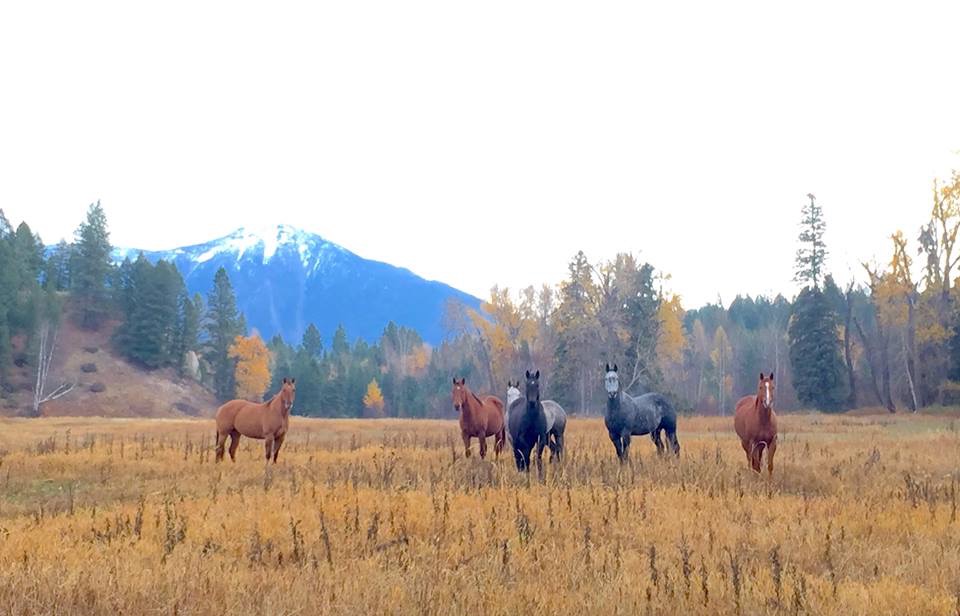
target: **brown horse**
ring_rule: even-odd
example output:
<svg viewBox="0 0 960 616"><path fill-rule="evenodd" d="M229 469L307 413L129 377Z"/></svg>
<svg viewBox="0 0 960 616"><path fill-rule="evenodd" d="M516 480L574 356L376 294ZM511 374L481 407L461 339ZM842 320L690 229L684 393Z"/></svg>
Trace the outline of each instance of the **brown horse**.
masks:
<svg viewBox="0 0 960 616"><path fill-rule="evenodd" d="M471 456L470 441L475 436L480 442L480 457L484 459L487 451L486 437L495 435L495 453L497 458L504 447L505 437L504 404L498 397L491 395L480 397L473 393L465 384L465 378L453 378L452 396L454 408L460 413L459 423L464 444L466 458Z"/></svg>
<svg viewBox="0 0 960 616"><path fill-rule="evenodd" d="M757 394L743 397L736 404L734 426L753 471L760 473L763 450L767 448L767 463L769 474L772 475L774 456L777 444L777 419L773 409L774 393L775 393L773 372L767 379L761 372Z"/></svg>
<svg viewBox="0 0 960 616"><path fill-rule="evenodd" d="M216 413L216 461L220 462L224 456L224 448L227 436L231 438L229 451L231 460L235 462L235 455L241 435L251 438L265 440L266 461L276 463L278 453L288 430L290 414L296 395L295 379L284 378L280 392L268 402L258 404L244 400L233 400L222 405Z"/></svg>

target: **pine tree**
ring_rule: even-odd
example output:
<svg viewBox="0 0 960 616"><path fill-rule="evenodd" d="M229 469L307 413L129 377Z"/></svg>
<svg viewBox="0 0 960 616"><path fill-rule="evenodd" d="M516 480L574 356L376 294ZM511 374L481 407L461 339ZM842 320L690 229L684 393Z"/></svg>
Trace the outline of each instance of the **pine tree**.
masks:
<svg viewBox="0 0 960 616"><path fill-rule="evenodd" d="M180 299L184 292L184 283L176 267L162 260L154 266L141 254L133 265L121 267L121 302L126 318L116 335L117 347L129 358L149 368L157 368L175 364L178 356L177 340L178 336Z"/></svg>
<svg viewBox="0 0 960 616"><path fill-rule="evenodd" d="M823 239L826 226L821 206L817 205L814 195L808 193L810 203L802 207L801 232L799 238L801 246L796 255L796 261L795 280L801 283L808 284L815 288L819 288L827 255L827 251Z"/></svg>
<svg viewBox="0 0 960 616"><path fill-rule="evenodd" d="M207 337L207 348L205 356L213 371L214 391L220 400L229 400L236 390L234 361L229 357L229 349L238 335L243 335L242 318L237 308L236 298L228 274L222 266L215 274L214 285L208 297L205 330Z"/></svg>
<svg viewBox="0 0 960 616"><path fill-rule="evenodd" d="M10 364L11 358L11 347L10 314L14 307L18 283L17 276L17 267L14 255L12 236L12 230L2 210L0 210L0 379L6 376L6 371Z"/></svg>
<svg viewBox="0 0 960 616"><path fill-rule="evenodd" d="M831 307L828 299L820 289L806 286L795 301L788 331L790 342L789 354L791 363L794 387L801 403L825 411L837 411L842 409L847 396L847 386L845 378L845 368L837 332L837 318Z"/></svg>
<svg viewBox="0 0 960 616"><path fill-rule="evenodd" d="M87 329L97 329L109 310L109 295L107 285L111 270L109 234L105 214L99 202L89 206L86 219L77 229L74 249L70 266L71 276L71 288L80 306L80 324Z"/></svg>
<svg viewBox="0 0 960 616"><path fill-rule="evenodd" d="M313 357L320 358L323 353L323 344L321 335L317 327L312 323L310 323L304 333L301 344L302 348Z"/></svg>
<svg viewBox="0 0 960 616"><path fill-rule="evenodd" d="M180 374L184 375L185 359L188 352L198 350L199 343L200 327L204 308L202 296L198 293L191 298L185 291L179 298L179 314L174 358Z"/></svg>
<svg viewBox="0 0 960 616"><path fill-rule="evenodd" d="M810 193L810 205L804 206L799 237L802 246L796 257L796 280L806 285L794 303L788 330L790 359L794 386L800 402L822 410L840 410L847 395L847 386L840 342L837 332L839 320L821 286L827 251L823 241L825 225L821 208L817 206L814 196Z"/></svg>
<svg viewBox="0 0 960 616"><path fill-rule="evenodd" d="M58 291L64 291L70 288L70 274L71 246L65 241L61 240L52 250L45 264L44 277L44 287Z"/></svg>
<svg viewBox="0 0 960 616"><path fill-rule="evenodd" d="M342 324L340 324L334 334L332 345L332 351L336 357L345 357L349 352L349 342L346 335L346 332Z"/></svg>

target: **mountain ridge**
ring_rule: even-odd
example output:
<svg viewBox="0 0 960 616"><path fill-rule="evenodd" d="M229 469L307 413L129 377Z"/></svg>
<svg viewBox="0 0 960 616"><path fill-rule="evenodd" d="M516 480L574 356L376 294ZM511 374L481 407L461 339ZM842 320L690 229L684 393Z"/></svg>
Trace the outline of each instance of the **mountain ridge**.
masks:
<svg viewBox="0 0 960 616"><path fill-rule="evenodd" d="M249 326L268 339L279 332L288 342L298 343L308 323L315 323L327 344L341 323L350 337L375 342L389 321L415 329L428 343L437 344L443 339L442 318L446 302L452 299L474 308L479 308L480 300L443 282L424 279L408 269L380 261L366 259L318 235L286 224L263 227L241 227L226 235L203 243L162 250L143 250L132 248L115 248L114 260L134 259L142 252L151 263L163 259L178 266L190 294L198 292L205 297L212 286L214 274L221 266L227 270L233 284L239 309L245 314Z"/></svg>

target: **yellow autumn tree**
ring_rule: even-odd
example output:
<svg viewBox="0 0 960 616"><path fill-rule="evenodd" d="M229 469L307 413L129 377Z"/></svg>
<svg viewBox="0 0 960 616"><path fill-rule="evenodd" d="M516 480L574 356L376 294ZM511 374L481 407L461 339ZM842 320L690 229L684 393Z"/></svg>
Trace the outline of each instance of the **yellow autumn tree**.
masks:
<svg viewBox="0 0 960 616"><path fill-rule="evenodd" d="M236 387L237 398L260 401L270 384L271 380L271 354L259 335L255 334L249 337L237 336L228 351L228 356L236 361L235 373Z"/></svg>
<svg viewBox="0 0 960 616"><path fill-rule="evenodd" d="M369 416L374 417L382 417L384 413L385 401L381 390L375 378L368 384L366 393L363 397L363 403Z"/></svg>
<svg viewBox="0 0 960 616"><path fill-rule="evenodd" d="M687 345L683 327L684 310L681 303L680 295L673 295L669 300L665 299L661 301L658 310L658 318L660 322L660 331L657 343L657 355L667 361L677 364L681 363L684 349Z"/></svg>
<svg viewBox="0 0 960 616"><path fill-rule="evenodd" d="M663 375L670 386L674 388L679 388L683 377L684 368L683 353L687 343L683 325L684 310L682 306L680 296L674 295L668 299L661 299L658 309L658 318L660 325L656 349L656 357Z"/></svg>
<svg viewBox="0 0 960 616"><path fill-rule="evenodd" d="M488 357L489 369L493 384L502 383L512 376L518 365L521 348L531 349L535 346L538 328L535 310L530 298L522 299L519 306L511 299L509 289L496 287L491 290L490 300L482 303L479 311L469 310L468 315L484 346L484 350Z"/></svg>

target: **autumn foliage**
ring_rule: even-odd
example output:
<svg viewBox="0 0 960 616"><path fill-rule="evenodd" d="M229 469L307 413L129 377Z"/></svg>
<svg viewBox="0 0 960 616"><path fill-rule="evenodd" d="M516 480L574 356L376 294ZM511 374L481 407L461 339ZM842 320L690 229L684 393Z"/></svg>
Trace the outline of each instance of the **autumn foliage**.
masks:
<svg viewBox="0 0 960 616"><path fill-rule="evenodd" d="M260 337L255 334L249 337L237 336L234 342L229 349L228 356L236 361L235 373L236 383L236 394L238 398L260 401L269 386L271 381L271 372L270 368L271 354Z"/></svg>
<svg viewBox="0 0 960 616"><path fill-rule="evenodd" d="M385 405L385 401L381 390L375 378L374 379L368 384L366 393L363 398L363 402L364 406L367 411L369 416L376 417L382 417Z"/></svg>

